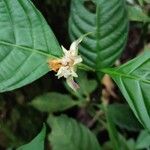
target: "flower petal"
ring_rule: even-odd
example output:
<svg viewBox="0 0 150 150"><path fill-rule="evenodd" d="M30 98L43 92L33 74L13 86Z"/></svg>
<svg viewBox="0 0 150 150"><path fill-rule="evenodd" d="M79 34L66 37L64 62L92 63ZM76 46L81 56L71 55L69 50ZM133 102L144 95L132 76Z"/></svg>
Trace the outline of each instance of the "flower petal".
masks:
<svg viewBox="0 0 150 150"><path fill-rule="evenodd" d="M78 53L78 49L79 45L81 42L83 38L80 38L78 39L71 44L70 49L70 51L75 57Z"/></svg>
<svg viewBox="0 0 150 150"><path fill-rule="evenodd" d="M72 67L71 72L72 77L78 77L77 73L74 71L74 67L73 69Z"/></svg>
<svg viewBox="0 0 150 150"><path fill-rule="evenodd" d="M69 87L75 91L77 91L78 88L79 90L79 86L73 79L73 77L70 77L66 79L66 81Z"/></svg>
<svg viewBox="0 0 150 150"><path fill-rule="evenodd" d="M76 57L74 61L74 65L75 65L82 62L83 61L80 55L76 56Z"/></svg>
<svg viewBox="0 0 150 150"><path fill-rule="evenodd" d="M63 77L62 71L61 68L60 68L57 73L56 75L58 78L58 79L62 77Z"/></svg>
<svg viewBox="0 0 150 150"><path fill-rule="evenodd" d="M68 66L64 66L66 67L61 67L58 71L56 75L57 77L58 75L58 78L64 77L65 78L69 78L67 77L71 76L71 71L70 71Z"/></svg>
<svg viewBox="0 0 150 150"><path fill-rule="evenodd" d="M61 47L65 55L68 54L68 50L62 46Z"/></svg>

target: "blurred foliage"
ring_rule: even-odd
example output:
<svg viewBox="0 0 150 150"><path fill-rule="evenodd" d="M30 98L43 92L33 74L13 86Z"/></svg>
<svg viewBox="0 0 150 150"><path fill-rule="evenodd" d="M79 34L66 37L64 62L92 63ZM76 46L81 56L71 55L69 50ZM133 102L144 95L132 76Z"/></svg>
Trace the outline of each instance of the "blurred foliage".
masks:
<svg viewBox="0 0 150 150"><path fill-rule="evenodd" d="M19 150L34 150L32 149L40 150L44 150L44 146L46 133L46 128L45 124L44 124L42 129L40 133L29 143L22 146L16 149Z"/></svg>

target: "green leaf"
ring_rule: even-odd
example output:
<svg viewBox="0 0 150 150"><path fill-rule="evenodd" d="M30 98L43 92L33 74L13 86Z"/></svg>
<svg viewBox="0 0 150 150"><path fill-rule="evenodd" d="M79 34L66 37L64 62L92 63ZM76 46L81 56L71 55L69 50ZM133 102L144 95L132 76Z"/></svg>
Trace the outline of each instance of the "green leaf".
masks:
<svg viewBox="0 0 150 150"><path fill-rule="evenodd" d="M141 131L141 132L136 142L136 149L141 149L150 148L150 133L145 130Z"/></svg>
<svg viewBox="0 0 150 150"><path fill-rule="evenodd" d="M144 0L138 0L139 3L142 7L144 3Z"/></svg>
<svg viewBox="0 0 150 150"><path fill-rule="evenodd" d="M132 21L147 22L150 22L150 18L146 13L146 11L145 13L143 9L142 11L142 8L137 5L130 6L129 4L128 9L129 20L130 19Z"/></svg>
<svg viewBox="0 0 150 150"><path fill-rule="evenodd" d="M104 143L102 149L105 150L112 150L113 148L111 147L113 147L111 142L109 141L108 141Z"/></svg>
<svg viewBox="0 0 150 150"><path fill-rule="evenodd" d="M48 124L51 126L52 130L51 135L50 133L49 139L51 143L52 147L53 150L99 150L101 149L95 136L90 130L81 124L70 118L67 118L69 117L62 115L64 116L56 117L52 117L52 116L48 118Z"/></svg>
<svg viewBox="0 0 150 150"><path fill-rule="evenodd" d="M97 84L96 80L88 79L87 76L86 72L81 71L83 72L81 72L80 70L79 74L79 78L78 76L77 81L79 84L80 88L79 92L83 94L83 95L87 95L86 96L90 94L96 89L97 85Z"/></svg>
<svg viewBox="0 0 150 150"><path fill-rule="evenodd" d="M0 3L1 12L0 13L0 71L0 92L12 90L23 86L32 82L42 76L49 71L47 63L47 59L57 57L61 55L61 49L53 33L49 27L45 20L39 11L35 7L30 0L1 0Z"/></svg>
<svg viewBox="0 0 150 150"><path fill-rule="evenodd" d="M120 150L136 150L135 146L135 142L134 139L132 139L126 140L125 137L120 134L119 133L119 138L121 143L121 147L122 149Z"/></svg>
<svg viewBox="0 0 150 150"><path fill-rule="evenodd" d="M147 51L147 52L123 65L117 68L113 69L107 69L101 70L106 73L107 73L112 77L119 87L134 113L138 119L143 125L146 128L150 131L150 90L149 92L150 86L150 51Z"/></svg>
<svg viewBox="0 0 150 150"><path fill-rule="evenodd" d="M138 0L139 3L142 7L144 4L144 2L148 3L149 5L150 1L150 0Z"/></svg>
<svg viewBox="0 0 150 150"><path fill-rule="evenodd" d="M119 134L120 148L120 150L136 150L135 147L135 141L132 139L126 140L125 137L120 134ZM108 142L105 142L103 146L103 150L112 150L114 147L110 141L106 141Z"/></svg>
<svg viewBox="0 0 150 150"><path fill-rule="evenodd" d="M89 32L93 32L93 34L90 34L86 37L84 39L80 46L79 50L83 58L85 64L95 69L106 67L107 67L113 64L123 51L126 42L128 30L128 19L126 9L126 5L124 0L91 0L87 1L81 0L72 0L71 11L71 13L69 21L69 31L71 39L74 40L81 36L82 35Z"/></svg>
<svg viewBox="0 0 150 150"><path fill-rule="evenodd" d="M18 148L16 149L19 150L44 150L44 144L46 133L46 127L44 124L43 128L39 134L29 143Z"/></svg>
<svg viewBox="0 0 150 150"><path fill-rule="evenodd" d="M96 80L88 79L86 72L80 71L78 74L79 78L78 76L77 81L78 83L80 88L79 91L82 95L88 96L89 95L96 89L97 85L97 84Z"/></svg>
<svg viewBox="0 0 150 150"><path fill-rule="evenodd" d="M127 2L127 3L131 4L135 4L135 1L133 0L126 0Z"/></svg>
<svg viewBox="0 0 150 150"><path fill-rule="evenodd" d="M118 133L115 125L113 121L113 119L109 112L108 108L104 103L103 107L102 107L105 113L107 122L107 128L111 142L114 150L120 150L120 145L121 143L120 142Z"/></svg>
<svg viewBox="0 0 150 150"><path fill-rule="evenodd" d="M137 118L136 118L131 110L128 105L124 104L111 104L113 105L109 105L108 108L108 112L112 117L114 123L120 127L126 129L130 131L138 131L142 129L141 125L138 121Z"/></svg>
<svg viewBox="0 0 150 150"><path fill-rule="evenodd" d="M149 4L150 2L150 0L144 0L145 2Z"/></svg>
<svg viewBox="0 0 150 150"><path fill-rule="evenodd" d="M80 102L72 100L72 98L68 95L52 92L51 93L47 93L43 95L39 96L32 100L32 102L30 104L37 109L42 112L54 112L63 111L74 106L78 104Z"/></svg>

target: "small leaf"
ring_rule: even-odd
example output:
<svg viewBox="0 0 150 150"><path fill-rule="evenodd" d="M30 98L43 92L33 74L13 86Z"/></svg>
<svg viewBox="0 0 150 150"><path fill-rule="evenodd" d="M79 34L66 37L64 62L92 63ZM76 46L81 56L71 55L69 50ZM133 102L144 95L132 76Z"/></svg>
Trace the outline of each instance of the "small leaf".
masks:
<svg viewBox="0 0 150 150"><path fill-rule="evenodd" d="M137 140L136 145L136 149L141 149L150 148L150 133L148 131L144 130L142 131L141 132Z"/></svg>
<svg viewBox="0 0 150 150"><path fill-rule="evenodd" d="M46 127L44 124L43 128L39 134L29 143L18 148L16 149L19 150L44 150L44 144L46 133Z"/></svg>
<svg viewBox="0 0 150 150"><path fill-rule="evenodd" d="M49 27L45 20L39 11L35 7L30 0L0 0L0 7L1 11L0 16L0 92L9 91L23 86L30 83L39 78L48 72L49 70L47 63L47 60L51 58L58 57L61 55L61 49L53 33Z"/></svg>
<svg viewBox="0 0 150 150"><path fill-rule="evenodd" d="M119 87L122 93L126 99L134 113L138 119L143 125L146 128L150 131L150 98L150 90L149 92L150 86L150 51L147 51L147 52L123 65L117 68L113 69L105 69L102 71L108 74L112 77Z"/></svg>
<svg viewBox="0 0 150 150"><path fill-rule="evenodd" d="M87 128L83 125L68 117L63 115L63 116L58 117L54 117L50 116L48 119L48 124L51 126L52 130L51 135L50 133L49 139L51 143L52 147L53 150L101 150L101 149L97 140L94 134Z"/></svg>
<svg viewBox="0 0 150 150"><path fill-rule="evenodd" d="M129 20L130 19L132 21L147 22L150 22L150 17L146 14L147 13L143 11L142 8L137 5L130 6L129 4L128 9Z"/></svg>
<svg viewBox="0 0 150 150"><path fill-rule="evenodd" d="M84 95L86 95L86 96L90 94L96 89L97 85L97 84L96 80L89 79L87 78L87 74L86 73L82 71L82 73L80 70L79 74L79 78L78 76L77 81L80 87L79 92Z"/></svg>
<svg viewBox="0 0 150 150"><path fill-rule="evenodd" d="M108 106L108 111L110 115L111 115L114 122L114 123L122 128L132 131L138 131L142 129L141 125L136 118L131 110L128 105L122 104L113 104Z"/></svg>
<svg viewBox="0 0 150 150"><path fill-rule="evenodd" d="M52 92L51 93L47 93L43 95L39 96L32 100L32 102L30 104L37 109L42 112L54 112L63 111L74 106L78 104L78 101L71 100L73 99L68 95Z"/></svg>
<svg viewBox="0 0 150 150"><path fill-rule="evenodd" d="M79 50L83 58L85 64L95 69L107 67L113 64L120 55L124 48L126 42L128 31L128 20L125 1L123 0L91 0L87 1L81 0L72 0L71 9L71 13L69 21L69 31L71 39L74 40L81 36L81 35L85 34L89 32L93 32L93 34L91 34L84 38L83 42L80 45L80 46Z"/></svg>
<svg viewBox="0 0 150 150"><path fill-rule="evenodd" d="M122 149L120 150L136 150L135 146L135 142L134 139L132 139L126 140L125 137L120 134L119 133L119 138L121 143L121 147Z"/></svg>

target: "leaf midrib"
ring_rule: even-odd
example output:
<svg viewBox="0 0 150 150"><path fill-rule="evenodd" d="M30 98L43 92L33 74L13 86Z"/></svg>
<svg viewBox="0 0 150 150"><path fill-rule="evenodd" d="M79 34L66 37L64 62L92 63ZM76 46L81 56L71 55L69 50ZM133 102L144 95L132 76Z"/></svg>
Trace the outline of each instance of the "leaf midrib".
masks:
<svg viewBox="0 0 150 150"><path fill-rule="evenodd" d="M103 69L100 71L108 74L111 75L116 75L122 77L124 77L136 80L144 82L150 84L150 81L149 80L145 80L139 77L134 75L129 75L128 73L128 75L121 72L117 72L114 68L114 70L110 69L112 70L107 69Z"/></svg>
<svg viewBox="0 0 150 150"><path fill-rule="evenodd" d="M43 50L35 49L29 47L18 45L8 42L0 40L0 44L7 46L16 47L14 48L19 48L21 50L30 52L34 52L41 55L45 56L49 58L56 59L54 58L58 58L59 57L50 54L42 51Z"/></svg>

